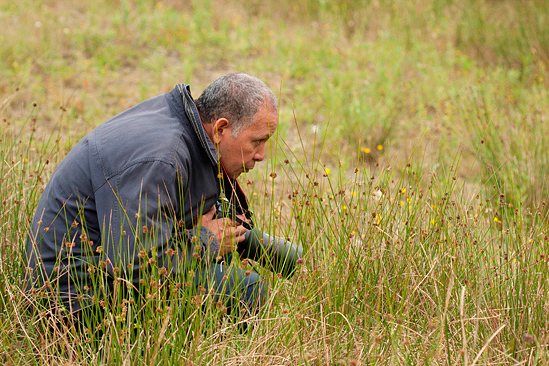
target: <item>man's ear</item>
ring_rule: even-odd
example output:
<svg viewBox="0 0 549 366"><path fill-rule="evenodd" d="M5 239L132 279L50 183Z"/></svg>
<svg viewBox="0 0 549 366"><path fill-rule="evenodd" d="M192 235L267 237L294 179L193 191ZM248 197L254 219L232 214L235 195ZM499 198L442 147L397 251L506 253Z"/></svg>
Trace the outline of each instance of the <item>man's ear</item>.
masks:
<svg viewBox="0 0 549 366"><path fill-rule="evenodd" d="M225 118L220 118L213 122L213 134L212 139L214 143L214 144L218 144L221 140L224 137L231 133L231 126L229 121Z"/></svg>

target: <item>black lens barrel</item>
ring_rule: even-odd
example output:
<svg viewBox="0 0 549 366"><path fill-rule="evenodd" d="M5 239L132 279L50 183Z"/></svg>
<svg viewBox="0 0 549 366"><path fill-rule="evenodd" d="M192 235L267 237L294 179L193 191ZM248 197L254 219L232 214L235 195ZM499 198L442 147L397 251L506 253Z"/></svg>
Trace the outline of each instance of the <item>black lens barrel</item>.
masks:
<svg viewBox="0 0 549 366"><path fill-rule="evenodd" d="M301 258L303 249L302 247L280 238L268 235L255 227L245 233L245 240L238 245L238 251L242 258L246 258L258 261L273 272L282 274L286 278L291 277L295 271L297 260Z"/></svg>

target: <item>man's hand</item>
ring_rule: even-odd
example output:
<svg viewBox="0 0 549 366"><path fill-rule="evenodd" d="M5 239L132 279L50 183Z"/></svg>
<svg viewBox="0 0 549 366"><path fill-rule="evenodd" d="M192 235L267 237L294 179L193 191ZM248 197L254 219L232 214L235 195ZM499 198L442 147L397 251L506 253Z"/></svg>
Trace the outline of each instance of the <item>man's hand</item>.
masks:
<svg viewBox="0 0 549 366"><path fill-rule="evenodd" d="M211 230L214 234L219 244L219 255L223 256L234 251L237 243L242 242L245 238L244 233L248 230L241 225L238 225L235 221L229 218L223 218L215 219L213 218L216 213L216 209L214 205L208 212L202 215L201 221L201 225Z"/></svg>

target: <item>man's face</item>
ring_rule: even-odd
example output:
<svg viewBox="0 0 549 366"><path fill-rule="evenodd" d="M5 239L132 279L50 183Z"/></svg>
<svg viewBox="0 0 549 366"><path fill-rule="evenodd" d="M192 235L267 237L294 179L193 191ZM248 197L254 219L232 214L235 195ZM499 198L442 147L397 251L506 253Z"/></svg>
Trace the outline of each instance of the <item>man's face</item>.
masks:
<svg viewBox="0 0 549 366"><path fill-rule="evenodd" d="M247 128L243 130L235 137L233 135L230 120L227 127L217 132L217 137L218 141L217 146L221 157L221 161L229 177L236 179L241 173L246 172L254 168L255 164L265 158L265 147L266 143L272 134L276 131L277 125L276 109L272 108L261 107L254 117L253 123Z"/></svg>

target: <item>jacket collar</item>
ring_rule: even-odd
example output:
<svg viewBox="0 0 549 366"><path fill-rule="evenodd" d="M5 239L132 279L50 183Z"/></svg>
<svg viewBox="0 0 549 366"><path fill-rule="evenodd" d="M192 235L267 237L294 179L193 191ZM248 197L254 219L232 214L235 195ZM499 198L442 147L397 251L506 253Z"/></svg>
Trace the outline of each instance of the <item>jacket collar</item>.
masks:
<svg viewBox="0 0 549 366"><path fill-rule="evenodd" d="M218 166L219 158L218 152L205 130L193 98L192 98L190 90L190 85L186 84L179 84L175 87L180 93L182 97L182 100L185 113L191 124L202 146L207 153L210 160L214 166Z"/></svg>

